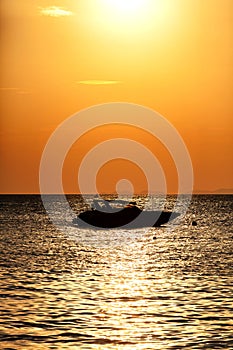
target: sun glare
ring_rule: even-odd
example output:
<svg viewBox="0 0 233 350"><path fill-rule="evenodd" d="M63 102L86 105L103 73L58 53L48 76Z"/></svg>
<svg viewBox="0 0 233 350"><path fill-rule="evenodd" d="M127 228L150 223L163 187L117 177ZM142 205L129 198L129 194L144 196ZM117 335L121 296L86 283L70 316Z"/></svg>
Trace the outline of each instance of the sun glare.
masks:
<svg viewBox="0 0 233 350"><path fill-rule="evenodd" d="M113 9L122 13L133 13L138 11L144 7L146 2L145 0L106 0L106 3L113 8Z"/></svg>
<svg viewBox="0 0 233 350"><path fill-rule="evenodd" d="M152 7L153 0L100 0L98 1L96 0L96 6L98 2L98 4L95 8L95 16L99 18L104 20L105 25L108 26L111 31L116 31L120 34L130 27L132 31L138 26L142 26L146 21L150 15Z"/></svg>
<svg viewBox="0 0 233 350"><path fill-rule="evenodd" d="M97 0L89 1L83 0L84 7L86 12L86 18L89 26L95 33L100 34L104 33L104 37L119 38L125 42L130 39L132 43L140 41L140 48L152 37L151 32L155 33L156 38L161 37L169 31L175 11L173 3L173 0Z"/></svg>

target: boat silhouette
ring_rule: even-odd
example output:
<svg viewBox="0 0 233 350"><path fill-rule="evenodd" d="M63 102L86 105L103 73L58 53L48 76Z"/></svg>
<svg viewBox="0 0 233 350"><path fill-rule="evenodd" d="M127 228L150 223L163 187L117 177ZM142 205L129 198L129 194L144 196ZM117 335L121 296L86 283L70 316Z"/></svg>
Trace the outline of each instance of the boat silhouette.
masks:
<svg viewBox="0 0 233 350"><path fill-rule="evenodd" d="M91 209L80 213L72 222L80 227L86 227L93 226L96 228L100 228L109 229L123 227L128 229L129 228L158 227L165 224L174 219L180 215L179 213L170 211L150 210L143 210L138 207L135 202L131 202L126 205L114 208L110 205L111 201L94 200L93 205ZM126 202L124 201L117 201L117 203L121 202L121 204Z"/></svg>

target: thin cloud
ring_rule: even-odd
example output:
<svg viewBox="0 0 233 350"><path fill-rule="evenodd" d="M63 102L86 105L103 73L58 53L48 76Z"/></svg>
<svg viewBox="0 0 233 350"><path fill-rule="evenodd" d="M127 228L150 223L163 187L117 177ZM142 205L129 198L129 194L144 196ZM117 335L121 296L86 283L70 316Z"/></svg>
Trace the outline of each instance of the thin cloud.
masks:
<svg viewBox="0 0 233 350"><path fill-rule="evenodd" d="M15 87L0 87L0 91L5 92L17 94L22 95L26 95L31 94L31 91L28 90Z"/></svg>
<svg viewBox="0 0 233 350"><path fill-rule="evenodd" d="M40 8L40 14L44 16L57 17L55 18L62 17L66 17L74 15L72 14L74 13L70 11L65 9L66 8L55 6L52 6L48 7Z"/></svg>
<svg viewBox="0 0 233 350"><path fill-rule="evenodd" d="M18 90L16 93L20 95L29 95L32 93L30 91L26 90Z"/></svg>
<svg viewBox="0 0 233 350"><path fill-rule="evenodd" d="M19 88L13 87L0 87L0 90L3 91L15 91L19 90Z"/></svg>
<svg viewBox="0 0 233 350"><path fill-rule="evenodd" d="M79 81L78 84L89 85L111 85L123 83L121 81L109 80L85 80L83 81Z"/></svg>

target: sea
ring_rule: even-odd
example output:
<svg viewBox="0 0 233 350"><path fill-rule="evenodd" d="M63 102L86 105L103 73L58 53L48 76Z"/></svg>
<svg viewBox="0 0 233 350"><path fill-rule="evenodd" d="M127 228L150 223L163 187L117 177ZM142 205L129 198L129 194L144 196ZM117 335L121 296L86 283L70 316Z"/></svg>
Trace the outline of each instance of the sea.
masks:
<svg viewBox="0 0 233 350"><path fill-rule="evenodd" d="M0 278L0 349L8 350L13 349L102 349L132 350L153 349L169 350L182 349L233 349L233 272L233 220L232 216L233 202L233 195L194 195L182 221L156 228L97 230L91 229L81 230L74 227L67 217L65 229L54 223L48 214L39 195L1 195ZM87 207L85 199L78 195L68 195L67 200L73 211L79 212ZM175 200L174 196L166 196L167 208L171 207ZM139 206L147 200L143 196L137 196L136 200ZM59 202L59 197L48 197L52 201Z"/></svg>

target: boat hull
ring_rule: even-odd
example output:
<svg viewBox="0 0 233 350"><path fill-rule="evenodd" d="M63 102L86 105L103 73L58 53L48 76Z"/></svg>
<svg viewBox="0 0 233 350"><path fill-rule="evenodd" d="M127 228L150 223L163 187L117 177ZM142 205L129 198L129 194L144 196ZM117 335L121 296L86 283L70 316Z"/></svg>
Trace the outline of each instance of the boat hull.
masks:
<svg viewBox="0 0 233 350"><path fill-rule="evenodd" d="M96 228L110 228L108 229L122 227L127 228L158 227L165 224L181 214L173 212L167 211L143 211L125 210L125 209L118 212L106 213L108 212L102 212L95 210L83 212L78 215L77 219L74 220L74 224L76 224L80 227L89 227L90 225Z"/></svg>

